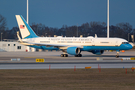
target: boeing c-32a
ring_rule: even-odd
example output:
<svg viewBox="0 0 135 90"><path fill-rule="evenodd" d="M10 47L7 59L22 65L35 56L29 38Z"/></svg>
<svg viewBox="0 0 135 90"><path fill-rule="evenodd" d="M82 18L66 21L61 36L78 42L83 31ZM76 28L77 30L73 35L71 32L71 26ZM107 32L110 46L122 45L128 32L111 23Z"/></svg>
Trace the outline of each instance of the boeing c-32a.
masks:
<svg viewBox="0 0 135 90"><path fill-rule="evenodd" d="M81 51L85 51L92 52L94 54L100 55L103 54L104 50L116 50L117 52L116 58L117 57L119 57L119 51L122 50L127 50L132 49L132 45L128 43L128 41L124 39L118 38L106 38L82 37L41 37L37 36L30 26L26 23L25 19L20 15L16 15L16 17L21 34L22 38L23 39L21 39L18 33L17 35L19 39L20 43L30 47L33 47L38 49L49 50L60 50L64 53L60 55L62 56L60 57L68 57L68 54L73 55L75 55L75 57L80 57L82 56Z"/></svg>

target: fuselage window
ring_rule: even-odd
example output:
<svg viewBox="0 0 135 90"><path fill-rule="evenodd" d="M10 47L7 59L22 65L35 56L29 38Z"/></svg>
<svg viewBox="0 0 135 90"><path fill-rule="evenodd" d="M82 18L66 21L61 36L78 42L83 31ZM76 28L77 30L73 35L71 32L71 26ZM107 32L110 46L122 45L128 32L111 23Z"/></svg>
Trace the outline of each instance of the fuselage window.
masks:
<svg viewBox="0 0 135 90"><path fill-rule="evenodd" d="M108 42L99 42L102 43L110 43Z"/></svg>
<svg viewBox="0 0 135 90"><path fill-rule="evenodd" d="M40 43L50 43L50 41L40 41Z"/></svg>

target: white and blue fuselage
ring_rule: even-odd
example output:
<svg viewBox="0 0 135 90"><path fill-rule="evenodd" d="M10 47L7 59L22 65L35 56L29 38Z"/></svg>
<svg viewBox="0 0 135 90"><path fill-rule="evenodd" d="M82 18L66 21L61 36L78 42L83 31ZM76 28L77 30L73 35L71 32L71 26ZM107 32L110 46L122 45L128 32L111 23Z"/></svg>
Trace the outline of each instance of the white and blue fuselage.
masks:
<svg viewBox="0 0 135 90"><path fill-rule="evenodd" d="M88 38L80 37L81 38L73 37L35 37L37 38L23 39L22 40L22 41L27 42L33 44L34 42L34 44L38 43L36 44L42 44L40 45L29 45L29 46L40 49L49 50L58 50L64 47L68 47L67 48L71 46L73 47L74 46L80 48L81 51L85 51L100 50L127 50L132 49L132 45L128 43L128 41L124 39L118 38L102 38L86 37ZM59 45L59 49L58 47Z"/></svg>
<svg viewBox="0 0 135 90"><path fill-rule="evenodd" d="M69 56L66 54L69 54L77 56L83 56L79 53L81 53L81 51L85 51L92 52L94 54L98 54L98 55L103 53L105 49L106 50L114 50L118 51L123 50L127 50L132 49L132 45L128 43L128 41L124 39L120 38L105 38L83 37L60 37L62 36L54 37L38 37L35 33L26 22L22 16L20 15L16 15L17 20L20 31L22 36L21 43L22 44L32 47L45 50L61 50L65 53L60 56L64 57Z"/></svg>

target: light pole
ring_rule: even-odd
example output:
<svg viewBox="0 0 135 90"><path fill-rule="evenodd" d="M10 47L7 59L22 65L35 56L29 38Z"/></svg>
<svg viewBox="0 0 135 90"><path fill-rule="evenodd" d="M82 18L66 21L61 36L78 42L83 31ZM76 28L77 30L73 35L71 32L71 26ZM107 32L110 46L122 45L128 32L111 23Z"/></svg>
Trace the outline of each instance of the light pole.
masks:
<svg viewBox="0 0 135 90"><path fill-rule="evenodd" d="M2 40L2 34L4 33L1 33L1 42Z"/></svg>
<svg viewBox="0 0 135 90"><path fill-rule="evenodd" d="M107 38L109 38L109 0L107 2Z"/></svg>
<svg viewBox="0 0 135 90"><path fill-rule="evenodd" d="M134 42L134 36L135 38L134 31L135 29L133 29L133 44Z"/></svg>
<svg viewBox="0 0 135 90"><path fill-rule="evenodd" d="M77 25L77 38L78 36L78 23Z"/></svg>
<svg viewBox="0 0 135 90"><path fill-rule="evenodd" d="M27 24L28 22L28 0L27 1Z"/></svg>

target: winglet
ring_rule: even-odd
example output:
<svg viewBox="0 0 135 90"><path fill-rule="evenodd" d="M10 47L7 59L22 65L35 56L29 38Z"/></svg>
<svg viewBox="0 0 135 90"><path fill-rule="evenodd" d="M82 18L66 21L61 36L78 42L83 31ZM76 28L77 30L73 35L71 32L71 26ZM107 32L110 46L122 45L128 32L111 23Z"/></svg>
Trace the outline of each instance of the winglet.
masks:
<svg viewBox="0 0 135 90"><path fill-rule="evenodd" d="M19 40L19 42L23 43L22 42L22 41L19 35L19 31L17 31L17 36Z"/></svg>

